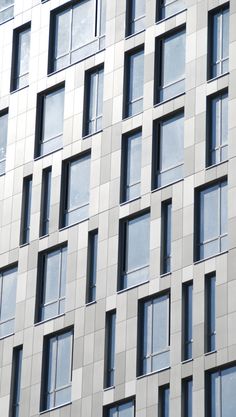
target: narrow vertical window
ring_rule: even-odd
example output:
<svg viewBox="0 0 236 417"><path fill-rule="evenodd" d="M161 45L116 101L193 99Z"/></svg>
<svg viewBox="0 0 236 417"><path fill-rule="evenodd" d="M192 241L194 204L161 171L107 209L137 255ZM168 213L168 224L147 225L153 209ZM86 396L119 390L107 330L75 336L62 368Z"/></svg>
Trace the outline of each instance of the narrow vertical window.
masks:
<svg viewBox="0 0 236 417"><path fill-rule="evenodd" d="M29 84L29 68L30 48L31 24L29 23L19 28L14 31L13 40L13 48L12 69L12 73L11 90L13 91L26 86Z"/></svg>
<svg viewBox="0 0 236 417"><path fill-rule="evenodd" d="M115 338L116 316L116 311L112 311L107 313L106 318L106 339L105 343L106 347L105 356L105 370L104 387L106 388L110 387L114 385L115 371Z"/></svg>
<svg viewBox="0 0 236 417"><path fill-rule="evenodd" d="M183 299L182 297L183 303L183 360L187 360L192 358L192 345L193 341L192 337L193 331L193 318L192 320L193 310L192 300L193 294L193 286L192 282L183 285Z"/></svg>
<svg viewBox="0 0 236 417"><path fill-rule="evenodd" d="M182 381L182 416L185 417L192 417L193 413L192 400L192 394L193 396L192 389L193 384L192 382L192 378L188 378Z"/></svg>
<svg viewBox="0 0 236 417"><path fill-rule="evenodd" d="M103 104L103 94L104 74L104 70L102 66L94 71L88 73L86 77L85 90L85 109L84 132L84 136L96 133L102 129Z"/></svg>
<svg viewBox="0 0 236 417"><path fill-rule="evenodd" d="M127 0L126 4L127 12L127 31L126 29L127 36L137 33L145 29L145 10L146 8L145 1L141 0Z"/></svg>
<svg viewBox="0 0 236 417"><path fill-rule="evenodd" d="M169 411L170 393L169 385L166 385L159 388L159 412L158 416L161 417L169 417L170 415Z"/></svg>
<svg viewBox="0 0 236 417"><path fill-rule="evenodd" d="M236 366L232 366L227 368L221 369L207 374L206 382L207 382L206 386L207 388L205 396L206 414L204 415L211 417L232 417L236 415L236 398L235 394L236 390Z"/></svg>
<svg viewBox="0 0 236 417"><path fill-rule="evenodd" d="M172 219L172 203L170 199L169 201L165 202L163 202L162 207L162 223L161 244L161 274L165 274L170 272L171 270L171 241Z"/></svg>
<svg viewBox="0 0 236 417"><path fill-rule="evenodd" d="M22 245L28 243L29 243L30 231L30 223L31 209L32 187L32 176L30 176L24 178L23 183L22 206L21 219L21 233L20 244Z"/></svg>
<svg viewBox="0 0 236 417"><path fill-rule="evenodd" d="M123 137L122 148L121 188L121 202L129 201L136 198L140 196L141 190L141 160L142 138L142 134L140 130L136 132Z"/></svg>
<svg viewBox="0 0 236 417"><path fill-rule="evenodd" d="M8 127L8 109L6 109L0 112L0 175L4 174L5 173L6 157L7 139Z"/></svg>
<svg viewBox="0 0 236 417"><path fill-rule="evenodd" d="M98 243L98 230L94 230L89 233L88 244L88 255L87 276L87 293L86 302L88 303L92 302L96 300L96 292L97 270L97 265Z"/></svg>
<svg viewBox="0 0 236 417"><path fill-rule="evenodd" d="M144 50L143 49L127 54L125 62L125 92L124 97L125 101L124 106L124 117L129 117L141 112L143 109L143 96L144 74Z"/></svg>
<svg viewBox="0 0 236 417"><path fill-rule="evenodd" d="M0 4L0 24L14 17L14 0L2 0Z"/></svg>
<svg viewBox="0 0 236 417"><path fill-rule="evenodd" d="M14 348L13 353L12 367L11 382L10 404L9 417L19 417L20 409L20 398L21 382L22 360L23 350L23 346L21 346Z"/></svg>
<svg viewBox="0 0 236 417"><path fill-rule="evenodd" d="M161 20L167 18L180 12L186 8L186 0L157 0L157 20Z"/></svg>
<svg viewBox="0 0 236 417"><path fill-rule="evenodd" d="M218 96L210 97L208 104L209 115L208 122L208 147L207 151L208 155L208 166L219 163L227 159L228 153L228 93L224 92L216 95Z"/></svg>
<svg viewBox="0 0 236 417"><path fill-rule="evenodd" d="M49 232L50 207L51 193L51 167L50 167L43 170L42 179L42 184L41 205L41 210L40 231L40 236L44 236L48 234Z"/></svg>
<svg viewBox="0 0 236 417"><path fill-rule="evenodd" d="M228 4L226 7L222 7L218 9L212 14L210 14L209 23L209 56L210 61L209 68L209 78L213 78L221 75L228 72L229 68L229 9Z"/></svg>
<svg viewBox="0 0 236 417"><path fill-rule="evenodd" d="M13 267L9 269L6 269L0 272L0 338L4 337L13 333L14 331L15 318L16 302L17 276L17 267Z"/></svg>
<svg viewBox="0 0 236 417"><path fill-rule="evenodd" d="M208 352L214 351L216 348L216 276L214 275L212 276L206 276L205 285L205 316L206 314L205 321L205 334L206 338L205 351Z"/></svg>

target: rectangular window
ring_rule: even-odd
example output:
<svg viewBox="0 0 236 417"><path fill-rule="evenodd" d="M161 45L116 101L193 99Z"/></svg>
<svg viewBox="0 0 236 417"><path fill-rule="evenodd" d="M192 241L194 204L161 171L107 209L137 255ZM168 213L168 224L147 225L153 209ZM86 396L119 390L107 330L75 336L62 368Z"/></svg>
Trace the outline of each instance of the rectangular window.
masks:
<svg viewBox="0 0 236 417"><path fill-rule="evenodd" d="M121 223L120 238L120 268L121 276L120 289L124 289L139 284L148 280L149 279L150 235L150 213L146 213L126 220Z"/></svg>
<svg viewBox="0 0 236 417"><path fill-rule="evenodd" d="M170 272L171 270L171 241L172 219L172 204L171 199L167 201L162 203L162 222L161 243L161 274L165 274Z"/></svg>
<svg viewBox="0 0 236 417"><path fill-rule="evenodd" d="M71 330L64 333L59 333L45 339L43 357L43 369L41 401L41 411L48 410L70 402L71 400L72 363L73 337L73 331Z"/></svg>
<svg viewBox="0 0 236 417"><path fill-rule="evenodd" d="M49 232L50 207L51 193L51 175L52 171L51 167L50 167L43 170L42 178L42 182L41 203L41 209L40 230L40 236L44 236L48 234Z"/></svg>
<svg viewBox="0 0 236 417"><path fill-rule="evenodd" d="M0 24L14 17L14 0L2 0L0 6Z"/></svg>
<svg viewBox="0 0 236 417"><path fill-rule="evenodd" d="M19 416L20 408L20 396L21 384L22 362L23 350L23 346L18 346L13 349L12 369L11 378L11 383L10 402L9 417L17 417Z"/></svg>
<svg viewBox="0 0 236 417"><path fill-rule="evenodd" d="M207 374L207 380L206 378L207 387L205 395L206 415L210 417L230 417L236 415L236 398L235 394L236 390L236 366L232 366L227 368L218 370Z"/></svg>
<svg viewBox="0 0 236 417"><path fill-rule="evenodd" d="M182 383L182 416L185 417L192 417L193 413L192 398L193 393L192 392L192 387L193 383L192 382L192 378L186 378L188 379L184 379Z"/></svg>
<svg viewBox="0 0 236 417"><path fill-rule="evenodd" d="M121 178L121 202L132 200L136 198L140 197L141 191L141 162L142 140L142 132L139 130L135 132L124 136L122 140L122 145Z"/></svg>
<svg viewBox="0 0 236 417"><path fill-rule="evenodd" d="M153 145L153 189L158 188L182 179L184 172L184 130L184 114L182 111L158 121L154 126Z"/></svg>
<svg viewBox="0 0 236 417"><path fill-rule="evenodd" d="M166 385L159 388L159 406L158 404L159 411L158 416L161 417L169 417L170 413L169 412L170 406L169 408L170 398L170 390L169 385Z"/></svg>
<svg viewBox="0 0 236 417"><path fill-rule="evenodd" d="M39 310L38 314L37 321L43 321L55 317L60 314L64 314L65 308L66 275L67 261L67 247L63 246L49 251L48 252L39 254L39 260L38 293Z"/></svg>
<svg viewBox="0 0 236 417"><path fill-rule="evenodd" d="M15 314L16 304L17 275L17 267L11 267L13 268L6 269L0 272L0 338L4 337L10 334L14 333Z"/></svg>
<svg viewBox="0 0 236 417"><path fill-rule="evenodd" d="M85 88L85 95L84 106L85 110L84 125L84 136L96 133L102 129L103 105L103 94L104 72L104 67L100 67L94 71L90 72L86 75Z"/></svg>
<svg viewBox="0 0 236 417"><path fill-rule="evenodd" d="M64 114L64 97L65 89L64 85L55 88L55 89L38 94L37 105L36 137L35 158L55 151L63 146L62 138L63 136Z"/></svg>
<svg viewBox="0 0 236 417"><path fill-rule="evenodd" d="M186 36L185 29L180 31L172 33L157 41L156 59L157 69L157 81L156 102L160 102L168 100L185 92L185 50ZM172 65L174 61L176 65Z"/></svg>
<svg viewBox="0 0 236 417"><path fill-rule="evenodd" d="M106 314L106 329L105 352L105 367L104 384L104 388L108 388L109 387L114 386L115 372L115 344L116 322L116 311L111 311Z"/></svg>
<svg viewBox="0 0 236 417"><path fill-rule="evenodd" d="M208 352L214 351L216 348L216 278L215 274L210 276L206 276L205 285L205 338L206 336L205 343L205 351Z"/></svg>
<svg viewBox="0 0 236 417"><path fill-rule="evenodd" d="M227 220L228 216L227 201L227 180L223 180L219 182L204 188L197 193L197 200L195 221L196 241L196 260L207 258L221 252L227 250Z"/></svg>
<svg viewBox="0 0 236 417"><path fill-rule="evenodd" d="M208 105L209 116L208 121L208 147L207 151L208 161L207 161L209 166L219 163L227 159L228 153L228 92L223 92L209 98Z"/></svg>
<svg viewBox="0 0 236 417"><path fill-rule="evenodd" d="M8 109L7 109L0 111L0 175L4 174L5 173L6 157L7 139L8 129Z"/></svg>
<svg viewBox="0 0 236 417"><path fill-rule="evenodd" d="M70 65L98 52L100 50L105 48L106 8L106 0L84 0L74 3L74 2L68 7L63 6L51 13L50 32L49 69L49 72L53 72Z"/></svg>
<svg viewBox="0 0 236 417"><path fill-rule="evenodd" d="M130 401L123 402L116 405L110 406L105 409L104 417L135 417L135 409L134 400L128 400Z"/></svg>
<svg viewBox="0 0 236 417"><path fill-rule="evenodd" d="M21 27L14 30L13 39L13 44L12 67L11 91L13 91L26 86L29 84L29 69L30 47L31 29L31 25L32 24L28 23Z"/></svg>
<svg viewBox="0 0 236 417"><path fill-rule="evenodd" d="M68 226L86 219L89 215L89 206L90 184L90 163L91 157L90 153L71 160L66 161L63 167L62 182L62 196L63 194L62 202L63 204L61 216L61 227Z"/></svg>
<svg viewBox="0 0 236 417"><path fill-rule="evenodd" d="M182 296L183 304L183 329L182 333L183 337L183 360L187 360L192 358L192 354L193 334L193 283L191 282L183 285L183 298Z"/></svg>
<svg viewBox="0 0 236 417"><path fill-rule="evenodd" d="M158 297L151 298L140 304L139 315L139 370L139 374L142 375L169 367L170 363L169 336L169 295L166 294Z"/></svg>
<svg viewBox="0 0 236 417"><path fill-rule="evenodd" d="M157 0L157 11L158 17L157 15L157 20L160 20L165 19L178 13L182 11L186 8L186 0Z"/></svg>
<svg viewBox="0 0 236 417"><path fill-rule="evenodd" d="M209 78L214 78L228 72L229 68L229 9L228 5L223 7L219 8L213 13L209 14L209 56Z"/></svg>
<svg viewBox="0 0 236 417"><path fill-rule="evenodd" d="M92 302L96 300L96 292L97 270L97 266L98 244L98 230L94 230L89 233L88 244L88 254L87 275L87 290L86 303L88 303Z"/></svg>
<svg viewBox="0 0 236 417"><path fill-rule="evenodd" d="M22 204L21 221L21 231L20 244L22 245L28 243L29 243L30 233L30 222L31 210L32 188L32 174L31 176L25 177L23 180Z"/></svg>
<svg viewBox="0 0 236 417"><path fill-rule="evenodd" d="M139 49L127 54L125 60L125 75L124 92L124 118L129 117L142 112L143 108L143 97L144 75L144 49Z"/></svg>
<svg viewBox="0 0 236 417"><path fill-rule="evenodd" d="M141 0L127 0L126 3L127 17L126 28L126 32L127 36L129 36L139 32L145 29L145 10L146 8L145 1Z"/></svg>

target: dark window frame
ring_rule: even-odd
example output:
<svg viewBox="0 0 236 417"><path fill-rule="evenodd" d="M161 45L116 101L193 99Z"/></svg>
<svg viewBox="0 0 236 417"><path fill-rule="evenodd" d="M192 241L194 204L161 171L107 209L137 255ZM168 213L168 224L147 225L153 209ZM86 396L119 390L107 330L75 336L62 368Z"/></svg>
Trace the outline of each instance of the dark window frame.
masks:
<svg viewBox="0 0 236 417"><path fill-rule="evenodd" d="M205 277L205 305L204 309L205 317L204 322L205 326L205 353L211 352L216 350L216 287L216 272L211 272L213 273L206 274ZM211 313L211 305L208 305L213 301L214 301L215 307L215 315L214 319L215 323L215 329L212 334L211 332L211 324L212 320ZM210 298L212 297L211 290L211 280L214 280L215 290L215 299L213 300ZM213 349L212 344L212 336L214 336L215 341L214 339L215 346Z"/></svg>
<svg viewBox="0 0 236 417"><path fill-rule="evenodd" d="M52 179L52 166L49 166L42 171L42 182L41 197L40 218L40 229L39 233L40 237L47 236L49 233L50 210L51 191Z"/></svg>
<svg viewBox="0 0 236 417"><path fill-rule="evenodd" d="M163 1L165 0L156 0L156 23L158 23L164 20L169 19L179 14L186 10L186 7L168 16L163 16L163 9L165 6L165 5L163 6ZM178 0L174 0L174 2L178 2Z"/></svg>
<svg viewBox="0 0 236 417"><path fill-rule="evenodd" d="M172 249L172 230L173 226L172 199L168 199L168 200L163 201L161 207L161 271L161 275L168 274L166 273L171 273L171 265L172 251L170 251L170 255L167 254L168 250L167 249L168 245L167 238L169 233L168 210L169 205L170 207L170 232L171 238L169 244L170 242L170 246ZM170 259L170 266L168 266L168 259Z"/></svg>
<svg viewBox="0 0 236 417"><path fill-rule="evenodd" d="M103 407L103 417L109 417L109 410L115 407L118 407L124 404L130 403L132 402L134 412L133 417L135 417L136 413L136 398L133 396L126 398L107 405Z"/></svg>
<svg viewBox="0 0 236 417"><path fill-rule="evenodd" d="M145 22L146 14L138 18L137 20L144 20L144 25L143 29L136 31L132 30L133 22L136 20L132 19L133 6L133 2L137 0L126 0L126 16L125 29L125 33L126 37L130 37L135 35L145 30Z"/></svg>
<svg viewBox="0 0 236 417"><path fill-rule="evenodd" d="M83 110L84 108L83 115L83 135L82 135L85 139L85 137L94 135L102 131L102 128L94 131L94 132L89 133L89 128L88 124L89 118L90 99L91 85L91 75L96 74L100 71L103 70L103 78L104 76L104 63L103 63L85 72L84 93L84 99ZM103 86L103 94L104 92L104 84ZM98 118L96 113L96 115L96 121ZM101 117L103 120L103 113ZM103 99L103 103L104 105L104 101Z"/></svg>
<svg viewBox="0 0 236 417"><path fill-rule="evenodd" d="M8 127L7 125L6 142L6 147L5 151L6 155L5 158L1 159L0 160L0 176L4 175L5 174L6 162L7 153L8 137ZM9 119L9 107L8 107L1 110L0 111L0 118L7 115Z"/></svg>
<svg viewBox="0 0 236 417"><path fill-rule="evenodd" d="M93 279L94 260L94 256L98 257L98 244L99 230L97 227L96 229L89 231L88 238L87 262L87 270L86 275L87 279L86 292L86 304L88 304L96 301L96 294L97 272L97 268L96 271L95 283ZM96 234L97 236L97 253L95 254L94 247L94 241ZM95 295L93 298L93 288L95 288ZM96 265L97 263L97 259L96 260Z"/></svg>
<svg viewBox="0 0 236 417"><path fill-rule="evenodd" d="M105 338L105 344L104 365L104 389L105 389L109 388L115 385L114 383L115 375L115 363L116 365L115 357L116 353L115 349L116 335L116 309L106 312L106 317ZM113 353L114 357L114 368L111 367L111 358L112 354ZM114 335L113 333L112 322L114 316L115 324ZM111 351L112 344L114 344L114 352Z"/></svg>
<svg viewBox="0 0 236 417"><path fill-rule="evenodd" d="M140 112L133 114L129 114L130 96L129 98L130 78L130 71L131 65L130 67L131 57L139 52L143 52L143 64L145 67L145 56L144 54L145 50L145 46L146 45L142 44L130 50L126 52L125 51L124 64L124 71L123 92L123 104L122 119L126 119L129 118L134 117L138 114L140 114ZM143 101L144 94L144 90L143 93L142 99ZM136 101L140 100L140 98L136 100Z"/></svg>
<svg viewBox="0 0 236 417"><path fill-rule="evenodd" d="M184 282L182 286L182 362L187 361L192 359L193 357L193 294L193 282L192 280L190 281ZM191 329L192 337L190 341L188 333L189 321L189 313L191 307L191 316L192 320L191 325ZM191 286L192 288L191 290L192 294L192 303L190 306L189 303L189 295L188 290ZM191 352L189 355L188 351L188 347L190 345Z"/></svg>
<svg viewBox="0 0 236 417"><path fill-rule="evenodd" d="M20 233L20 246L27 244L29 244L30 240L31 217L32 200L33 182L33 176L32 174L23 178L22 195L21 212Z"/></svg>
<svg viewBox="0 0 236 417"><path fill-rule="evenodd" d="M166 416L165 407L165 398L164 396L167 389L169 392L169 402L170 400L170 384L168 383L169 384L162 385L158 387L158 416L160 417L164 417ZM167 406L170 407L170 404Z"/></svg>
<svg viewBox="0 0 236 417"><path fill-rule="evenodd" d="M13 30L13 45L12 49L11 68L11 75L10 88L10 92L18 91L19 90L28 86L29 82L26 85L22 87L18 87L16 86L17 78L17 67L19 56L19 34L27 30L31 30L31 21L28 22L18 27Z"/></svg>
<svg viewBox="0 0 236 417"><path fill-rule="evenodd" d="M189 399L188 394L188 383L191 382L192 382L192 388L193 386L193 377L191 376L188 377L183 379L182 382L182 391L181 410L181 416L184 417L190 417L188 414L188 403ZM192 392L192 399L193 397L193 390ZM192 410L193 412L193 408L192 406ZM192 414L191 415L192 417Z"/></svg>
<svg viewBox="0 0 236 417"><path fill-rule="evenodd" d="M17 417L18 415L16 410L20 405L20 401L18 405L17 398L21 391L21 387L17 387L19 379L21 384L22 369L23 355L23 345L20 345L13 348L12 359L11 380L10 396L9 409L9 417ZM19 392L18 393L18 388L19 388Z"/></svg>

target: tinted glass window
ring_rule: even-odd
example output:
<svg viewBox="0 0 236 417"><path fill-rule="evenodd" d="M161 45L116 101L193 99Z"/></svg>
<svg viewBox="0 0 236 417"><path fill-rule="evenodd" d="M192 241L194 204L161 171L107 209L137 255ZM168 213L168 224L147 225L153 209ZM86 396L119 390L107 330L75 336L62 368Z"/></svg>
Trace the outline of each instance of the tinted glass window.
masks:
<svg viewBox="0 0 236 417"><path fill-rule="evenodd" d="M130 35L138 32L144 29L145 27L145 10L146 8L145 1L141 0L127 0L127 35Z"/></svg>
<svg viewBox="0 0 236 417"><path fill-rule="evenodd" d="M126 93L125 95L126 99L124 116L127 117L135 115L143 110L143 94L144 72L144 50L139 51L134 53L127 56L126 65L126 84L125 82Z"/></svg>
<svg viewBox="0 0 236 417"><path fill-rule="evenodd" d="M12 371L11 391L10 396L10 405L9 416L12 417L19 417L20 407L20 401L21 397L20 393L21 387L21 379L22 365L23 347L21 346L13 349Z"/></svg>
<svg viewBox="0 0 236 417"><path fill-rule="evenodd" d="M135 416L134 411L134 402L132 401L130 401L125 403L117 405L118 406L111 407L108 409L106 417L133 417Z"/></svg>
<svg viewBox="0 0 236 417"><path fill-rule="evenodd" d="M84 134L86 135L96 133L102 129L103 102L103 86L104 72L103 67L90 73L87 78L85 95L86 94L85 106L86 110L85 117L85 125Z"/></svg>
<svg viewBox="0 0 236 417"><path fill-rule="evenodd" d="M210 46L209 56L211 60L210 65L210 77L216 77L228 72L229 66L229 8L222 8L212 15L210 21L210 27L211 31L210 38L211 39Z"/></svg>
<svg viewBox="0 0 236 417"><path fill-rule="evenodd" d="M192 358L193 328L193 307L192 303L193 297L193 287L192 283L188 284L183 285L183 340L184 344L183 349L183 360L187 360Z"/></svg>
<svg viewBox="0 0 236 417"><path fill-rule="evenodd" d="M123 170L122 174L123 178L123 192L122 201L126 201L134 199L140 196L141 188L141 156L142 140L142 136L141 132L138 132L123 138Z"/></svg>
<svg viewBox="0 0 236 417"><path fill-rule="evenodd" d="M21 229L20 244L22 245L28 243L29 243L30 233L30 223L31 211L32 189L32 176L24 178L23 183L22 203L21 222Z"/></svg>
<svg viewBox="0 0 236 417"><path fill-rule="evenodd" d="M215 97L210 100L210 111L209 118L210 116L209 143L209 159L208 164L210 165L218 163L223 161L227 159L228 153L228 93L224 93Z"/></svg>
<svg viewBox="0 0 236 417"><path fill-rule="evenodd" d="M169 386L164 386L166 387L161 387L159 390L159 403L160 417L169 417L169 411L170 391Z"/></svg>
<svg viewBox="0 0 236 417"><path fill-rule="evenodd" d="M17 277L17 268L11 268L0 273L0 295L1 299L0 306L0 337L6 336L14 332L15 313L16 305L16 299Z"/></svg>
<svg viewBox="0 0 236 417"><path fill-rule="evenodd" d="M14 0L1 0L0 7L0 23L1 23L10 19L14 16Z"/></svg>
<svg viewBox="0 0 236 417"><path fill-rule="evenodd" d="M87 303L89 303L95 301L96 297L96 292L97 270L97 263L98 243L98 230L90 232L89 236L88 245L88 273L87 280L88 278L87 295Z"/></svg>
<svg viewBox="0 0 236 417"><path fill-rule="evenodd" d="M161 251L161 273L163 274L167 273L171 271L171 240L172 218L172 205L171 201L167 201L169 202L164 202L162 206L162 230Z"/></svg>
<svg viewBox="0 0 236 417"><path fill-rule="evenodd" d="M42 182L41 207L40 234L40 236L43 236L49 233L49 228L50 210L51 190L51 168L47 168L43 171Z"/></svg>
<svg viewBox="0 0 236 417"><path fill-rule="evenodd" d="M206 278L206 289L205 287L206 292L205 303L206 301L205 311L206 315L205 319L206 339L206 352L213 351L216 349L216 278L215 276L211 276Z"/></svg>
<svg viewBox="0 0 236 417"><path fill-rule="evenodd" d="M218 371L210 374L209 378L210 380L210 392L208 393L210 397L210 401L208 403L210 409L209 412L210 417L229 417L233 416L236 412L236 399L235 395L236 383L236 367L234 366L229 368Z"/></svg>
<svg viewBox="0 0 236 417"><path fill-rule="evenodd" d="M13 84L13 90L25 87L29 82L29 68L30 46L30 42L31 32L30 25L28 25L21 30L17 30L14 37L15 59L13 63L15 67L13 70L13 75L14 79L12 80Z"/></svg>
<svg viewBox="0 0 236 417"><path fill-rule="evenodd" d="M106 345L105 366L105 388L110 387L114 385L115 371L115 336L116 316L116 312L115 311L107 313L106 322Z"/></svg>
<svg viewBox="0 0 236 417"><path fill-rule="evenodd" d="M8 123L8 111L4 111L4 112L0 114L0 175L4 173L5 173L5 167L6 153L7 143Z"/></svg>
<svg viewBox="0 0 236 417"><path fill-rule="evenodd" d="M159 11L158 9L159 15L159 19L164 19L169 17L180 12L186 8L186 1L184 0L157 0L157 7L159 4Z"/></svg>
<svg viewBox="0 0 236 417"><path fill-rule="evenodd" d="M183 416L186 417L192 417L193 413L192 394L192 385L193 387L192 379L188 379L183 381L183 399L182 397L183 403L183 408L182 406L183 412Z"/></svg>

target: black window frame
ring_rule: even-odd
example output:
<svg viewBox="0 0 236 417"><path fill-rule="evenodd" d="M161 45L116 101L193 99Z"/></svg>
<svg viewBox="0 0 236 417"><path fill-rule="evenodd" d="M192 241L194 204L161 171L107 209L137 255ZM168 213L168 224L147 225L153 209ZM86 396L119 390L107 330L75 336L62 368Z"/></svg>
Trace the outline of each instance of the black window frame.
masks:
<svg viewBox="0 0 236 417"><path fill-rule="evenodd" d="M132 30L133 23L134 21L132 18L133 6L133 2L137 0L126 0L126 16L125 33L126 37L130 37L142 32L145 31L145 22L146 14L140 17L139 17L138 21L139 20L143 19L144 21L143 29L136 31Z"/></svg>
<svg viewBox="0 0 236 417"><path fill-rule="evenodd" d="M84 90L84 101L83 110L84 108L83 115L83 137L91 136L96 134L102 131L103 130L102 128L94 131L90 133L88 124L89 120L90 97L91 87L91 77L93 74L97 74L99 71L103 70L103 78L104 76L104 63L87 71L86 71L85 75ZM104 79L103 81L103 94L104 92ZM103 121L103 113L101 117ZM96 121L98 118L96 114L96 116ZM102 99L103 103L104 105L104 99L103 101Z"/></svg>
<svg viewBox="0 0 236 417"><path fill-rule="evenodd" d="M33 176L32 174L23 178L22 194L21 213L20 235L20 246L24 245L29 244L30 240L31 217L32 200L33 182Z"/></svg>
<svg viewBox="0 0 236 417"><path fill-rule="evenodd" d="M13 30L13 45L12 50L11 69L11 73L10 92L12 92L17 91L27 87L29 85L29 81L27 84L22 87L18 87L16 86L17 78L17 67L19 56L19 34L27 30L31 30L31 21L28 22L18 27Z"/></svg>
<svg viewBox="0 0 236 417"><path fill-rule="evenodd" d="M205 316L204 322L205 326L205 353L213 352L216 351L216 287L216 272L211 272L213 273L206 274L205 277L205 306L204 310ZM215 307L215 315L214 319L215 325L215 329L212 334L211 330L212 324L211 326L212 321L211 310L211 302L214 301ZM214 280L215 290L215 297L212 301L211 285L211 280ZM212 341L211 337L214 336L215 340L214 341L215 345L213 349L212 345Z"/></svg>
<svg viewBox="0 0 236 417"><path fill-rule="evenodd" d="M161 205L161 263L160 261L161 266L160 271L161 275L171 273L171 268L172 250L170 252L170 255L168 255L168 240L169 239L167 239L169 232L171 237L170 240L170 244L171 250L172 248L172 230L173 226L172 225L173 221L172 204L172 199L168 199L168 200L163 201ZM169 230L168 213L168 209L170 205L170 232ZM168 265L168 259L170 259L170 264L168 268Z"/></svg>
<svg viewBox="0 0 236 417"><path fill-rule="evenodd" d="M169 392L169 403L168 407L170 408L170 384L168 383L169 384L162 385L158 387L158 417L164 417L166 416L165 407L165 398L164 396L167 389Z"/></svg>
<svg viewBox="0 0 236 417"><path fill-rule="evenodd" d="M50 166L42 170L42 179L41 198L40 219L40 228L39 233L40 237L48 236L49 232L50 212L51 193L52 177L52 166Z"/></svg>
<svg viewBox="0 0 236 417"><path fill-rule="evenodd" d="M133 114L129 114L129 109L130 99L129 95L130 79L130 67L131 69L130 62L131 56L132 56L140 52L143 52L143 65L145 65L145 56L144 54L145 50L145 46L146 45L142 44L126 52L125 51L124 64L124 71L123 92L123 104L122 119L127 119L133 117L137 116L135 115L142 113L140 112ZM142 99L143 101L144 94L144 90L143 93ZM144 84L143 87L144 89Z"/></svg>
<svg viewBox="0 0 236 417"><path fill-rule="evenodd" d="M132 401L132 404L134 412L133 417L137 416L136 415L136 398L133 396L126 398L122 400L117 401L111 404L109 404L103 407L103 417L109 417L109 410L115 407L118 407L122 405L127 403L131 403Z"/></svg>
<svg viewBox="0 0 236 417"><path fill-rule="evenodd" d="M164 0L156 0L156 23L158 23L164 20L170 19L171 18L186 10L187 7L185 7L182 9L168 16L163 16L163 9L165 6L165 5L163 6L162 4ZM178 0L174 0L174 2L178 2Z"/></svg>
<svg viewBox="0 0 236 417"><path fill-rule="evenodd" d="M188 361L192 359L193 357L193 293L193 280L185 282L182 285L182 362ZM191 329L192 337L190 341L188 333L189 321L189 313L191 307L191 316L192 320L191 325ZM191 291L192 297L192 303L190 306L189 301L189 296L188 289L190 288L192 287ZM187 349L190 344L191 348L191 354L188 354L188 349Z"/></svg>
<svg viewBox="0 0 236 417"><path fill-rule="evenodd" d="M104 366L104 389L110 388L114 386L115 386L115 367L116 362L115 357L116 351L115 353L116 333L116 309L106 312L106 316L105 339L105 343ZM114 369L111 365L111 361L112 353L114 356ZM114 322L115 329L113 334L113 326L112 328L113 320L113 316L114 317L115 324ZM112 350L112 344L114 344L114 352L110 351Z"/></svg>
<svg viewBox="0 0 236 417"><path fill-rule="evenodd" d="M95 229L90 231L88 235L88 240L87 261L87 270L86 275L87 279L86 292L86 304L89 304L96 301L96 294L97 272L98 272L96 267L96 272L95 283L93 277L94 267L94 263L95 263L97 267L98 251L98 247L99 229L97 228ZM94 239L97 238L97 250L95 254L95 247L94 249L95 244ZM93 296L93 288L95 288L95 296ZM94 262L94 257L96 257L96 262Z"/></svg>
<svg viewBox="0 0 236 417"><path fill-rule="evenodd" d="M21 385L22 373L23 351L23 345L20 345L13 348L12 359L11 380L10 394L9 411L9 417L17 417L18 415L17 411L17 407L20 407L20 400L18 405L17 399L18 395L20 397L21 390L21 386L17 384L21 383L19 384Z"/></svg>
<svg viewBox="0 0 236 417"><path fill-rule="evenodd" d="M188 415L188 404L189 400L188 393L188 383L192 382L192 389L193 387L193 377L191 376L188 377L183 379L182 382L182 389L181 408L181 417L193 417L191 412L191 416ZM193 389L192 391L192 400L193 398ZM193 412L193 406L192 408L192 412ZM193 405L193 402L192 403Z"/></svg>

